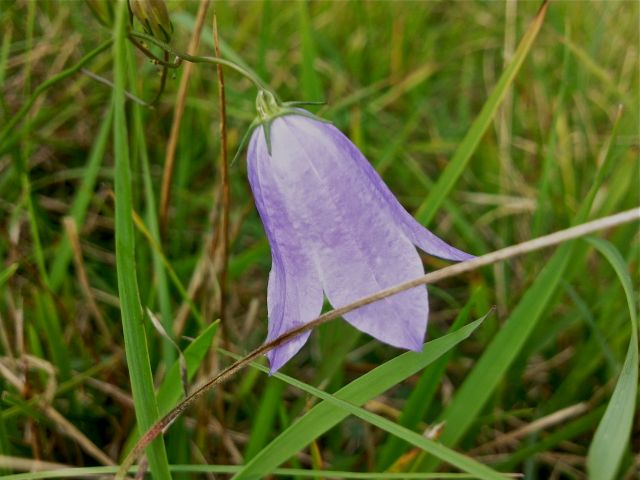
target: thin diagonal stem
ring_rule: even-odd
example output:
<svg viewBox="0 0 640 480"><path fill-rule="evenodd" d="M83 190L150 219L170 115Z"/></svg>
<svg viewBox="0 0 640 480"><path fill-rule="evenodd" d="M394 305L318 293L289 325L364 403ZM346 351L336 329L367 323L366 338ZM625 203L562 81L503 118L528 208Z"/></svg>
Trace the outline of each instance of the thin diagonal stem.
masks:
<svg viewBox="0 0 640 480"><path fill-rule="evenodd" d="M501 249L473 259L446 267L406 282L398 284L339 308L334 309L301 326L289 331L272 341L257 348L193 390L191 394L144 434L123 462L115 478L121 480L133 463L142 453L147 445L169 428L173 421L206 392L213 387L226 381L257 358L303 333L356 309L418 286L430 284L489 265L535 251L556 245L602 230L627 223L640 220L640 207L582 224L522 243Z"/></svg>

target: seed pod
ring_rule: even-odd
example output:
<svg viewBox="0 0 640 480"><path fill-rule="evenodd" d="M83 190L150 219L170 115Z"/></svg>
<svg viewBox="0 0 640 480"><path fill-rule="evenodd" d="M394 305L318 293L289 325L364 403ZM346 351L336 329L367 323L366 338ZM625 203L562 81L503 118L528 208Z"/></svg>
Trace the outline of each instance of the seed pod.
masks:
<svg viewBox="0 0 640 480"><path fill-rule="evenodd" d="M151 35L165 42L169 42L173 31L173 27L164 0L129 0L129 6L132 13L142 25L147 34Z"/></svg>

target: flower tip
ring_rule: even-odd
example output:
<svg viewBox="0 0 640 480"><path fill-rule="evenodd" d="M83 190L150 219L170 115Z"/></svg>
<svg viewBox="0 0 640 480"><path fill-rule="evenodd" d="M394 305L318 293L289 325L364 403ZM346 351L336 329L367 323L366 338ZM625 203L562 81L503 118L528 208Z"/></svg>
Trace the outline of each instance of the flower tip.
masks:
<svg viewBox="0 0 640 480"><path fill-rule="evenodd" d="M420 353L423 351L424 345L422 341L420 340L419 340L408 350L413 351L419 353Z"/></svg>
<svg viewBox="0 0 640 480"><path fill-rule="evenodd" d="M278 350L272 350L265 354L269 363L269 371L268 375L273 376L286 362L286 360L283 361L282 355L278 355Z"/></svg>

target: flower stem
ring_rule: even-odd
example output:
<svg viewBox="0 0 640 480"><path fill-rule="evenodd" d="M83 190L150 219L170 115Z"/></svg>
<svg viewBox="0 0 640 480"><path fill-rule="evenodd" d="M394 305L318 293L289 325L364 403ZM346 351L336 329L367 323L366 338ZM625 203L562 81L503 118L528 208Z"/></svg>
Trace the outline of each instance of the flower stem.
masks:
<svg viewBox="0 0 640 480"><path fill-rule="evenodd" d="M178 59L194 63L207 63L226 66L239 73L243 76L251 81L259 89L271 92L271 90L260 78L233 62L220 57L200 56L191 55L177 51L167 44L149 35L143 33L130 31L129 36L130 38L143 40L156 45L166 52L176 56ZM177 68L181 62L167 63L160 61L157 57L153 56L154 59L160 63L171 68ZM149 51L145 49L145 53ZM137 47L139 45L136 41Z"/></svg>

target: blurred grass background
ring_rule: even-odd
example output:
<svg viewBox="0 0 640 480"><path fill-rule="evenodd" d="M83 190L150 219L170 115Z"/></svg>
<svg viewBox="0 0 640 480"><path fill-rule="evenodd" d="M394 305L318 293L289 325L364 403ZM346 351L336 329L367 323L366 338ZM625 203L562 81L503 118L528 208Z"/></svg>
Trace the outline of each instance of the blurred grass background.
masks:
<svg viewBox="0 0 640 480"><path fill-rule="evenodd" d="M0 381L2 385L0 443L4 473L20 470L16 459L39 460L78 467L118 463L136 424L120 319L114 247L114 152L111 142L111 87L79 72L39 96L26 117L0 141ZM526 478L585 478L587 451L622 364L631 331L625 293L609 264L583 241L556 264L551 251L543 251L429 287L431 313L428 340L497 308L472 337L433 364L366 403L366 408L421 433L451 411L474 412L474 395L461 387L465 379L476 378L488 397L467 420L447 418L442 441L498 470L524 473ZM314 110L338 126L360 147L409 211L418 211L486 101L540 6L539 2L224 2L211 3L198 53L213 56L212 13L215 8L224 56L246 62L286 100L327 101ZM428 227L455 246L478 255L570 226L584 214L592 219L639 205L639 3L632 1L574 2L552 1L538 37L470 161ZM193 306L183 300L181 290L154 265L154 247L138 228L136 232L136 269L142 305L159 315L182 349L193 346L189 363L198 381L230 362L208 345L212 343L243 354L261 343L266 335L266 285L270 261L268 245L248 188L244 156L230 167L230 250L225 312L220 312L219 198L219 109L215 66L194 66L178 141L168 225L161 247L177 279L192 296ZM312 396L255 370L246 370L193 408L165 435L169 461L174 464L242 464L255 457L316 402ZM41 84L111 37L82 2L1 1L0 6L0 126L5 125ZM445 470L361 419L348 417L309 445L296 445L285 466L363 472ZM336 321L321 327L283 372L331 393L401 353ZM181 69L170 72L165 91L155 109L128 107L133 206L151 232ZM495 388L472 371L528 292L534 308L519 315L533 330L514 339L513 361L502 360ZM254 116L255 90L248 81L226 70L227 124L231 157ZM130 48L127 91L148 102L160 84L160 68ZM605 234L623 258L637 293L639 244L636 223ZM175 31L171 46L186 52L199 2L169 1L168 6ZM164 380L177 352L146 322L149 360L157 385ZM637 478L640 427L636 421L616 478ZM114 61L109 49L85 67L94 74L113 82ZM549 263L558 276L548 298L535 300L536 283ZM424 256L427 271L445 266L445 262ZM75 216L77 233L63 222L64 216ZM222 328L206 328L222 316ZM175 478L206 478L182 473Z"/></svg>

